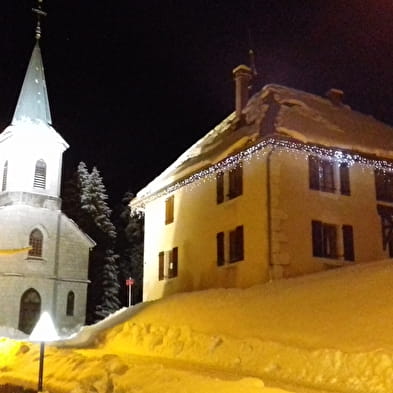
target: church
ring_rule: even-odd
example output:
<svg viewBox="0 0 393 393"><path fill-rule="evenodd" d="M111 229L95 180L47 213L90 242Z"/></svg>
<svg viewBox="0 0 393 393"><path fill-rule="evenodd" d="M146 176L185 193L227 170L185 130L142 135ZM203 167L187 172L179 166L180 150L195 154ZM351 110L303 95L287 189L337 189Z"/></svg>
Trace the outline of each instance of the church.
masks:
<svg viewBox="0 0 393 393"><path fill-rule="evenodd" d="M46 310L51 314L58 329L75 327L85 322L89 253L95 242L79 229L77 225L62 212L60 195L63 153L69 146L59 133L53 128L40 48L40 27L38 18L36 33L36 42L27 69L14 114L11 123L0 135L0 286L2 294L0 298L0 325L18 329L28 334L32 331L41 313ZM1 250L17 250L14 252L1 252Z"/></svg>

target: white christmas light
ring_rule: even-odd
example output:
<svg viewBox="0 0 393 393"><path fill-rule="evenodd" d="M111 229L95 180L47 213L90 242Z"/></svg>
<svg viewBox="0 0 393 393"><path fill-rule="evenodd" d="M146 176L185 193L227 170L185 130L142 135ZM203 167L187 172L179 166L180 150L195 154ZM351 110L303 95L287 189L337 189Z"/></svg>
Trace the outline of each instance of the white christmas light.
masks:
<svg viewBox="0 0 393 393"><path fill-rule="evenodd" d="M346 152L338 149L307 145L303 143L276 138L268 138L240 152L189 176L157 192L149 191L144 195L139 195L138 200L131 204L133 209L143 209L146 203L165 195L172 193L180 188L194 183L201 180L214 180L217 173L222 172L229 171L235 167L241 162L247 161L256 156L257 158L266 154L269 148L275 148L279 150L292 153L297 151L299 152L321 156L342 163L346 163L350 166L356 163L366 166L387 171L393 171L393 163L385 160L381 160L364 157L359 154Z"/></svg>

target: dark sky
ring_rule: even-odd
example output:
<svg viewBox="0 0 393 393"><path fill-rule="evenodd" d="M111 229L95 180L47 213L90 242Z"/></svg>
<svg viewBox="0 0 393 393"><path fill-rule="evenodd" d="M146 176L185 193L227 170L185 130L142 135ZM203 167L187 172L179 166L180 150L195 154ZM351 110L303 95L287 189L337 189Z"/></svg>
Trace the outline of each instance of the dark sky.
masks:
<svg viewBox="0 0 393 393"><path fill-rule="evenodd" d="M228 115L234 108L232 69L240 63L248 63L248 50L251 44L256 54L256 63L259 74L255 84L256 91L268 83L276 83L322 95L332 86L345 91L345 101L353 108L393 125L393 5L391 0L270 0L141 1L59 0L44 0L43 7L49 14L43 22L41 45L54 127L71 146L64 156L65 178L73 171L79 161L85 161L90 168L95 164L101 172L114 204L126 190L137 191L161 172L187 148ZM0 128L5 128L11 120L28 61L34 44L34 18L31 12L35 0L2 0L0 14Z"/></svg>

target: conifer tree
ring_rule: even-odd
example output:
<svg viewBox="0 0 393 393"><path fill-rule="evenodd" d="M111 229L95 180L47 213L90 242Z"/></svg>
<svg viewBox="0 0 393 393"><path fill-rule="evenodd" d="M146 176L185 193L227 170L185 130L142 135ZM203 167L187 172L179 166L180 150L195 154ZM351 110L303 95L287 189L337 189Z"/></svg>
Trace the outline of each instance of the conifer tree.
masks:
<svg viewBox="0 0 393 393"><path fill-rule="evenodd" d="M88 288L87 311L87 322L91 323L106 316L120 308L118 273L118 256L114 250L116 235L116 230L111 220L111 210L107 204L108 196L101 175L95 166L90 174L85 164L81 162L78 166L77 172L66 185L63 196L63 211L79 225L97 244L90 253L89 270L89 279L91 283Z"/></svg>
<svg viewBox="0 0 393 393"><path fill-rule="evenodd" d="M123 197L120 204L117 208L115 214L115 222L118 234L117 243L117 247L119 251L120 259L119 268L120 266L120 281L121 285L120 296L123 306L128 306L128 289L125 285L125 281L130 277L134 278L134 283L132 287L132 305L142 301L143 292L143 252L144 230L144 218L142 214L132 213L129 204L134 195L130 192L126 192Z"/></svg>

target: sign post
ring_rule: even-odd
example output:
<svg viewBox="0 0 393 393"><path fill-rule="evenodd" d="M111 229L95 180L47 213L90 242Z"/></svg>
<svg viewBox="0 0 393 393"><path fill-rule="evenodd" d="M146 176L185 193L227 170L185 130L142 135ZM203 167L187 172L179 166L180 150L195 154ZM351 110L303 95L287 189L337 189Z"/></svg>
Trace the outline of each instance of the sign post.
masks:
<svg viewBox="0 0 393 393"><path fill-rule="evenodd" d="M135 281L132 277L128 277L130 278L126 279L126 286L128 286L128 305L130 308L132 301L132 286L135 282Z"/></svg>

